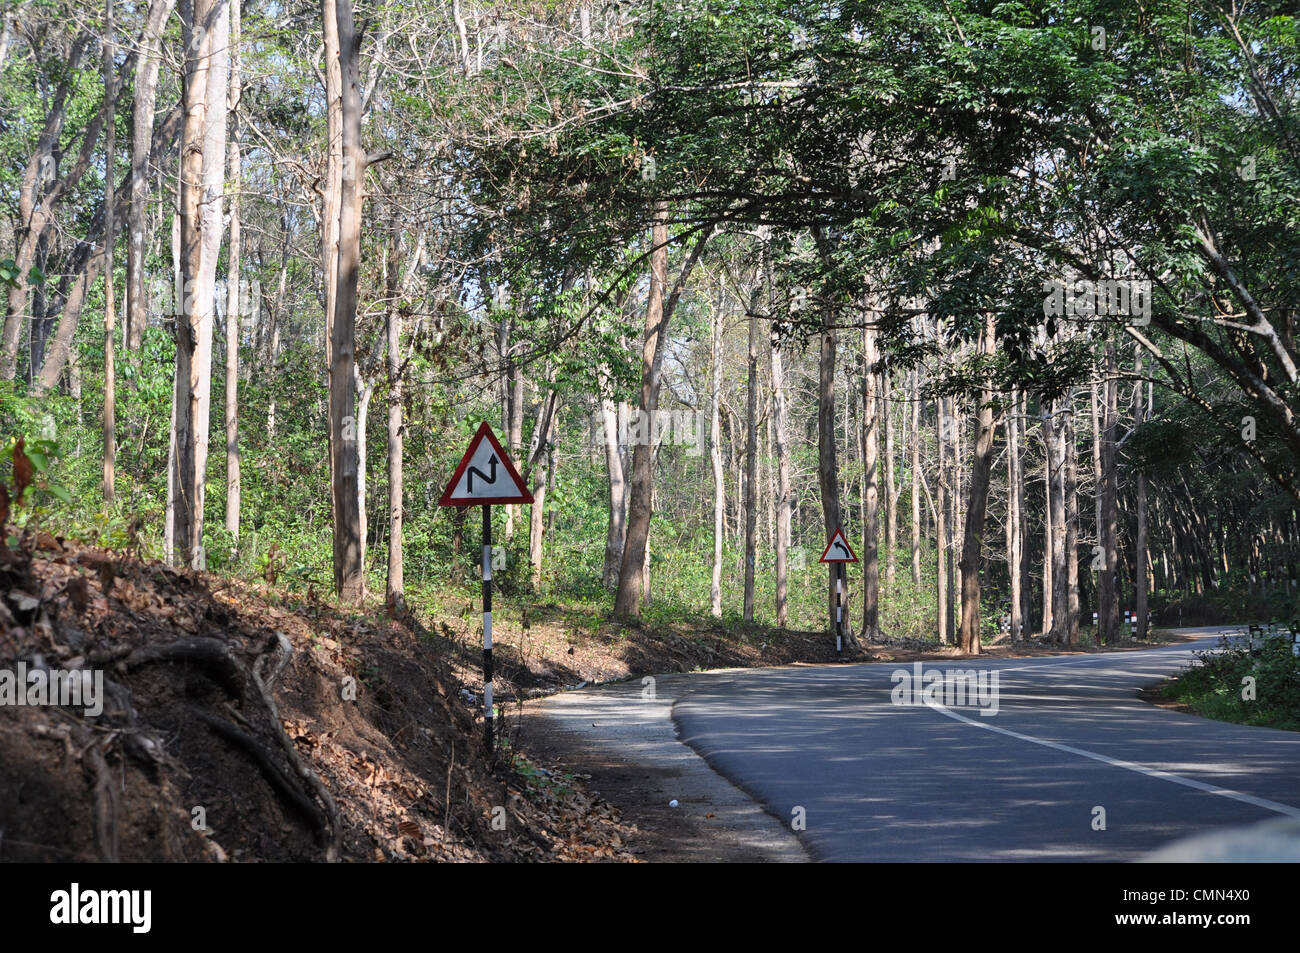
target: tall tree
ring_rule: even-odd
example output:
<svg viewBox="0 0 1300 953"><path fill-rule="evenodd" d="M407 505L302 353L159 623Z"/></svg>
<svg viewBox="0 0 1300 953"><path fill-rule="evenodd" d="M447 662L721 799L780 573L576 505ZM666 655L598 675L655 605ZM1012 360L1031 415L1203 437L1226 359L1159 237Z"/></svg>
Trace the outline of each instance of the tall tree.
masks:
<svg viewBox="0 0 1300 953"><path fill-rule="evenodd" d="M638 440L633 449L627 527L614 611L616 617L626 620L638 619L644 583L643 579L651 516L652 471L652 448L648 440ZM639 408L641 430L653 433L653 416L657 409L660 380L662 341L667 336L667 317L664 304L668 259L668 207L662 202L657 205L651 234L650 279L645 319L642 354L642 372Z"/></svg>
<svg viewBox="0 0 1300 953"><path fill-rule="evenodd" d="M1049 514L1052 527L1052 549L1051 556L1052 570L1050 639L1065 645L1068 629L1068 591L1069 583L1067 563L1068 557L1067 539L1068 507L1066 476L1068 400L1064 398L1058 398L1052 402L1050 416L1050 464L1051 502Z"/></svg>
<svg viewBox="0 0 1300 953"><path fill-rule="evenodd" d="M203 531L209 427L215 281L222 231L222 201L226 156L227 87L229 64L229 0L182 0L181 15L186 54L183 90L186 114L181 147L180 218L180 259L183 296L176 324L175 425L174 483L176 496L174 538L188 566L204 569Z"/></svg>
<svg viewBox="0 0 1300 953"><path fill-rule="evenodd" d="M98 238L102 233L105 218L102 205L92 218L85 240L78 243L70 258L68 279L69 285L53 337L47 342L39 372L33 383L33 393L39 395L55 387L67 368L70 377L77 360L73 344L80 316L88 293L104 269L107 244ZM182 103L177 103L154 130L150 161L156 164L175 148L182 126ZM117 187L114 201L119 214L114 216L115 222L124 221L130 199L130 181ZM179 265L173 272L173 287L179 287ZM173 215L175 227L179 229L179 215ZM179 241L178 237L175 262L179 262Z"/></svg>
<svg viewBox="0 0 1300 953"><path fill-rule="evenodd" d="M1071 646L1078 644L1080 607L1078 563L1079 507L1075 399L1075 390L1071 388L1067 397L1067 413L1063 422L1062 440L1064 452L1063 487L1063 497L1066 502L1065 513L1065 535L1064 546L1066 562L1066 596L1064 606L1065 619L1062 634L1064 644Z"/></svg>
<svg viewBox="0 0 1300 953"><path fill-rule="evenodd" d="M551 386L542 402L533 433L533 448L529 458L529 474L531 478L534 501L530 508L529 554L533 591L540 591L542 580L545 526L544 517L549 482L554 472L554 436L556 426L558 391Z"/></svg>
<svg viewBox="0 0 1300 953"><path fill-rule="evenodd" d="M149 317L149 294L146 287L145 264L146 223L150 199L149 172L154 135L155 113L163 29L177 0L150 0L144 28L140 40L140 62L133 89L130 197L127 226L127 303L125 347L130 352L139 351Z"/></svg>
<svg viewBox="0 0 1300 953"><path fill-rule="evenodd" d="M826 295L820 303L821 325L819 342L817 423L818 443L817 467L825 536L828 541L842 525L842 518L836 430L837 410L835 381L837 346L835 311L834 303ZM841 580L841 563L829 563L827 602L829 619L836 619L837 587ZM848 617L845 611L844 619L845 649L858 649L859 642L847 623ZM818 230L814 233L819 242L822 260L829 264L831 255L828 242L823 233ZM848 592L844 591L842 600L847 604Z"/></svg>
<svg viewBox="0 0 1300 953"><path fill-rule="evenodd" d="M607 368L602 368L601 388L602 446L606 463L608 516L602 572L602 583L608 589L614 589L617 584L626 529L626 484L620 440L619 413L614 399L605 393L610 386Z"/></svg>
<svg viewBox="0 0 1300 953"><path fill-rule="evenodd" d="M755 274L755 290L749 311L747 357L746 420L745 478L745 517L743 618L746 623L752 623L754 618L754 592L757 539L758 437L757 415L759 383L758 372L758 305L762 287L763 270L761 264Z"/></svg>
<svg viewBox="0 0 1300 953"><path fill-rule="evenodd" d="M720 274L718 292L711 315L710 354L710 400L711 418L709 444L710 450L710 462L713 479L713 545L710 602L710 613L715 618L722 618L721 588L726 502L721 440L720 407L722 388L724 308L725 292ZM778 594L781 590L781 570L778 568Z"/></svg>
<svg viewBox="0 0 1300 953"><path fill-rule="evenodd" d="M898 538L898 525L897 504L900 491L897 485L897 471L895 465L894 383L891 372L883 371L883 409L885 440L884 456L885 468L886 531L885 535L886 565L885 577L887 585L892 588L896 577L896 553Z"/></svg>
<svg viewBox="0 0 1300 953"><path fill-rule="evenodd" d="M643 428L653 435L669 323L683 290L709 239L709 232L704 230L686 256L672 288L667 290L668 242L668 204L656 202L651 233L650 274L642 353L642 373L639 411ZM628 622L639 618L641 601L648 584L646 575L649 534L653 503L653 444L648 441L638 441L633 451L626 535L614 611L615 617Z"/></svg>
<svg viewBox="0 0 1300 953"><path fill-rule="evenodd" d="M986 383L981 391L978 412L978 430L971 466L963 544L960 561L962 618L960 632L962 651L971 654L980 654L981 592L980 570L983 558L984 533L996 426L992 383ZM988 314L980 343L981 355L990 360L996 351L996 329L994 315Z"/></svg>
<svg viewBox="0 0 1300 953"><path fill-rule="evenodd" d="M387 474L388 478L388 553L385 604L391 618L400 618L406 615L404 584L404 510L403 499L404 455L404 365L401 348L402 322L401 286L398 278L399 228L395 222L391 229L387 258L386 299L387 372L389 389L387 426L388 448ZM418 248L413 261L413 267L419 262Z"/></svg>
<svg viewBox="0 0 1300 953"><path fill-rule="evenodd" d="M863 527L863 639L873 641L879 637L880 578L879 555L879 480L878 476L880 401L880 357L877 344L878 333L874 325L879 313L873 311L867 315L863 331L863 372L862 395L864 419L862 425L862 451L864 474L865 509Z"/></svg>
<svg viewBox="0 0 1300 953"><path fill-rule="evenodd" d="M105 269L105 310L104 314L105 396L102 415L102 434L103 450L102 489L105 502L109 505L115 501L116 465L116 393L115 344L116 327L114 277L113 269L116 232L114 225L116 144L116 115L113 106L115 100L114 27L114 0L105 0L105 35L102 44L104 99L108 112L105 140L104 212L105 218L104 241Z"/></svg>
<svg viewBox="0 0 1300 953"><path fill-rule="evenodd" d="M949 564L948 553L952 543L952 532L949 514L950 476L949 449L956 439L956 422L949 414L949 398L941 395L936 403L937 453L936 572L936 592L938 635L941 644L951 643L951 588L949 584Z"/></svg>
<svg viewBox="0 0 1300 953"><path fill-rule="evenodd" d="M773 425L777 472L776 506L777 510L775 547L776 553L776 617L778 627L784 628L788 621L788 554L791 537L791 488L788 431L788 417L784 362L780 339L774 333L771 348L771 381L773 401Z"/></svg>
<svg viewBox="0 0 1300 953"><path fill-rule="evenodd" d="M239 547L241 498L242 489L239 444L239 350L244 296L241 287L242 242L241 227L242 154L238 113L241 95L241 0L228 0L231 4L230 19L229 141L228 174L230 204L227 260L225 414L226 468L227 480L225 528L232 538L235 549Z"/></svg>
<svg viewBox="0 0 1300 953"><path fill-rule="evenodd" d="M1024 487L1022 476L1023 462L1021 458L1019 402L1019 395L1013 391L1011 398L1011 407L1006 420L1006 432L1008 500L1006 525L1007 549L1007 566L1010 596L1009 619L1009 634L1012 642L1020 642L1023 637L1025 621L1023 611L1024 605L1022 565L1022 554L1024 546L1022 512Z"/></svg>
<svg viewBox="0 0 1300 953"><path fill-rule="evenodd" d="M1148 634L1148 599L1150 584L1148 569L1149 550L1148 545L1147 479L1143 466L1137 466L1135 476L1135 507L1136 531L1134 543L1136 577L1134 583L1137 639L1145 640ZM1135 376L1137 380L1135 392L1135 428L1142 425L1151 409L1149 405L1143 403L1143 358L1142 351L1138 349L1135 364Z"/></svg>
<svg viewBox="0 0 1300 953"><path fill-rule="evenodd" d="M1118 427L1116 366L1114 344L1108 341L1105 356L1105 374L1103 383L1102 422L1102 480L1100 491L1102 502L1101 547L1098 586L1099 637L1104 644L1118 639L1120 622L1117 586L1118 572L1117 431Z"/></svg>
<svg viewBox="0 0 1300 953"><path fill-rule="evenodd" d="M323 219L327 260L327 307L332 306L328 327L329 423L333 520L333 562L335 590L344 601L359 602L365 594L364 549L360 495L362 461L359 455L355 346L364 176L371 160L364 150L361 137L360 45L363 37L355 27L351 0L322 0L326 89L330 115L335 117L339 146L330 145ZM337 214L337 226L328 220Z"/></svg>
<svg viewBox="0 0 1300 953"><path fill-rule="evenodd" d="M921 525L920 492L921 473L920 468L920 368L913 370L909 376L912 385L910 392L911 428L910 432L911 444L911 569L913 585L919 588L921 579Z"/></svg>

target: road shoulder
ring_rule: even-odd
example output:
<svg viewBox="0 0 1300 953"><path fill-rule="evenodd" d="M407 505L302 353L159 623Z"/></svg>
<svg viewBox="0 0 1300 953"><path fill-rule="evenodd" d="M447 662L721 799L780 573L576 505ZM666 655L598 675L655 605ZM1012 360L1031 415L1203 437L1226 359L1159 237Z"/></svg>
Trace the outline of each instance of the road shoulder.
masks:
<svg viewBox="0 0 1300 953"><path fill-rule="evenodd" d="M520 745L536 760L552 769L589 776L585 786L621 809L623 820L637 827L639 841L628 845L640 860L655 862L807 862L809 858L798 839L749 796L714 771L692 749L680 741L671 715L673 703L715 673L668 675L562 693L526 704L521 715Z"/></svg>

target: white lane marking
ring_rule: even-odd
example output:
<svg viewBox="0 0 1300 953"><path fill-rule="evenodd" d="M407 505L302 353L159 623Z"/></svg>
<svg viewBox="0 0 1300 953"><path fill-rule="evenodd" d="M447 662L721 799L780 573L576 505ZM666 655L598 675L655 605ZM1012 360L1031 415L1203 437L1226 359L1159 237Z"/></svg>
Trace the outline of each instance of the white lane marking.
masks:
<svg viewBox="0 0 1300 953"><path fill-rule="evenodd" d="M951 710L927 697L925 702L928 707L955 720L1019 740L1036 744L1103 763L1212 794L1232 799L1294 818L1300 818L1300 808L1294 807L1178 775L1140 764L1125 761L1083 749L1027 735L981 721L976 721Z"/></svg>

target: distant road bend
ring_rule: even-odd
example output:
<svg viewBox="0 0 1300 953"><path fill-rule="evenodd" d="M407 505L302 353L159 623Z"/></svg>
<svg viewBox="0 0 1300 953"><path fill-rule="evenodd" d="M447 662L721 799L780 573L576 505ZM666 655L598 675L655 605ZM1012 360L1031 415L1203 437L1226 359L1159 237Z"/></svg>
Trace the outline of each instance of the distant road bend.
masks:
<svg viewBox="0 0 1300 953"><path fill-rule="evenodd" d="M1280 817L1300 819L1300 734L1227 724L1151 706L1137 698L1137 691L1188 666L1195 651L1213 647L1225 629L1192 629L1193 643L1105 655L924 662L923 671L975 670L974 688L988 692L996 681L996 699L967 696L956 704L906 694L894 701L908 685L895 671L915 672L910 662L732 672L706 678L672 707L681 739L788 825L802 819L804 843L815 859L830 861L1129 861L1184 837Z"/></svg>

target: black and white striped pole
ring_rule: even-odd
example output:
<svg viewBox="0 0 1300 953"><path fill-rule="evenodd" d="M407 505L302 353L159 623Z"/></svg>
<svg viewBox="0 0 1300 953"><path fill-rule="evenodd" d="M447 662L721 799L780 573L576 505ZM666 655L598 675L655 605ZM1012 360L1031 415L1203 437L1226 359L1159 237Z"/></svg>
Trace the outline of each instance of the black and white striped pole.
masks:
<svg viewBox="0 0 1300 953"><path fill-rule="evenodd" d="M533 504L533 498L486 421L482 422L438 503L442 506L463 507L477 505L483 506L482 541L483 658L483 695L486 745L490 751L494 750L494 698L492 640L492 574L493 552L491 533L491 506L495 504Z"/></svg>
<svg viewBox="0 0 1300 953"><path fill-rule="evenodd" d="M832 564L835 570L836 578L836 617L835 621L836 647L837 657L842 654L844 625L843 612L843 595L845 570L843 564Z"/></svg>
<svg viewBox="0 0 1300 953"><path fill-rule="evenodd" d="M482 554L483 645L483 663L485 727L485 740L488 751L494 750L493 664L492 653L492 550L491 527L491 505L483 505Z"/></svg>

